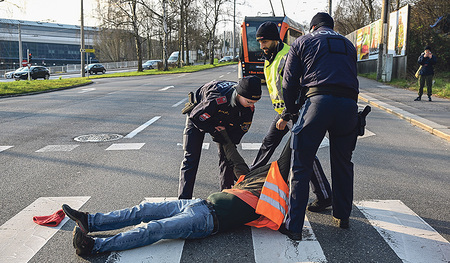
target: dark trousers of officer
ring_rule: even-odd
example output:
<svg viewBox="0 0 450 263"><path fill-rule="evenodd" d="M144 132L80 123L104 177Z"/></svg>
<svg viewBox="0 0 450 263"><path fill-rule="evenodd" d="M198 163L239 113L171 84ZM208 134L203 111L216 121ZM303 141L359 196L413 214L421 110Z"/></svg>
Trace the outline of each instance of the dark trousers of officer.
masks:
<svg viewBox="0 0 450 263"><path fill-rule="evenodd" d="M281 142L283 137L285 136L288 131L292 129L292 121L289 121L287 125L284 130L280 130L276 128L276 124L281 117L278 113L269 128L268 132L263 140L262 144L253 163L250 168L251 171L262 166L266 165L272 156L275 150ZM331 197L331 190L330 185L324 173L319 159L315 156L313 166L313 175L311 178L311 187L314 193L320 201Z"/></svg>
<svg viewBox="0 0 450 263"><path fill-rule="evenodd" d="M178 198L181 199L191 199L193 195L194 184L200 161L200 159L205 133L196 128L192 122L187 117L183 137L183 141L184 159L181 164L179 183ZM219 155L219 165L220 173L219 177L220 183L220 190L231 188L234 183L234 175L233 170L227 162L225 156L222 145L218 143Z"/></svg>
<svg viewBox="0 0 450 263"><path fill-rule="evenodd" d="M316 95L306 100L306 101L300 112L300 116L292 131L292 140L291 145L293 149L292 158L292 172L290 178L290 191L289 208L286 223L286 228L293 232L300 233L303 227L306 208L309 196L309 188L308 184L313 171L313 164L316 152L327 131L329 132L332 187L333 191L332 196L333 216L340 219L344 219L349 218L352 207L353 195L353 180L354 176L353 167L351 160L352 154L356 144L357 134L357 113L358 107L356 101L350 98L338 97L331 95Z"/></svg>

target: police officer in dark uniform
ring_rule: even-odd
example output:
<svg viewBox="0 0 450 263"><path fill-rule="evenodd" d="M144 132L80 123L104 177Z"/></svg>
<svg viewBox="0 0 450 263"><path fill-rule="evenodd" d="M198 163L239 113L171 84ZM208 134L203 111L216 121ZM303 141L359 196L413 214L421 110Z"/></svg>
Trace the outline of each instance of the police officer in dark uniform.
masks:
<svg viewBox="0 0 450 263"><path fill-rule="evenodd" d="M328 13L317 13L313 18L310 25L312 32L297 39L291 47L285 66L283 85L283 95L287 113L295 114L297 107L296 102L300 94L304 93L306 100L300 111L300 116L293 128L291 146L293 150L292 174L290 180L290 204L285 226L289 237L295 239L301 236L309 194L308 184L313 172L313 161L319 146L327 131L329 132L331 166L333 218L339 227L348 229L353 197L353 165L351 161L352 153L355 148L357 136L358 111L357 100L359 89L356 68L357 55L354 45L343 36L333 31L334 21Z"/></svg>
<svg viewBox="0 0 450 263"><path fill-rule="evenodd" d="M178 197L180 199L191 199L193 195L193 191L196 175L198 169L203 142L205 133L209 133L213 137L213 141L217 142L219 154L220 182L220 190L231 188L234 183L235 177L231 166L226 160L223 148L223 139L220 134L220 130L226 130L231 140L234 144L238 144L243 136L248 130L252 122L254 111L254 105L261 97L261 80L255 76L249 76L241 79L239 83L228 81L213 81L204 85L197 90L194 95L195 107L188 113L183 138L184 159L181 163Z"/></svg>
<svg viewBox="0 0 450 263"><path fill-rule="evenodd" d="M282 88L283 72L286 59L290 46L281 41L277 25L272 22L268 21L261 24L256 33L256 40L260 43L260 47L264 52L263 58L265 59L264 66L264 73L267 86L274 110L278 113L270 126L267 134L264 138L261 146L250 169L253 170L266 165L283 138L291 129L298 117L298 113L291 117L291 114L286 114L284 104ZM313 175L311 178L311 188L318 198L308 205L308 210L314 212L320 212L331 206L331 188L319 160L316 156L313 166Z"/></svg>

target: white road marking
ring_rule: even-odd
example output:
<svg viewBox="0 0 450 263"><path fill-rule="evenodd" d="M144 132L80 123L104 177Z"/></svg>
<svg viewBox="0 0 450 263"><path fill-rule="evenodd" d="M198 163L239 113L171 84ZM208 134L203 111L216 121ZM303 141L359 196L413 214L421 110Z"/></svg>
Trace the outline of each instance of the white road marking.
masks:
<svg viewBox="0 0 450 263"><path fill-rule="evenodd" d="M225 75L221 75L220 77L219 75L219 79L223 78L224 76Z"/></svg>
<svg viewBox="0 0 450 263"><path fill-rule="evenodd" d="M227 75L232 73L230 72L228 72Z"/></svg>
<svg viewBox="0 0 450 263"><path fill-rule="evenodd" d="M202 145L202 149L205 150L209 150L210 144L211 143L203 143ZM177 147L181 147L182 149L183 145L182 143L181 143L177 143Z"/></svg>
<svg viewBox="0 0 450 263"><path fill-rule="evenodd" d="M175 240L162 240L150 245L142 247L124 251L118 252L114 252L110 255L106 261L110 263L117 262L125 263L146 262L168 262L166 263L180 262L182 254L185 241L181 239L177 239ZM161 198L145 198L145 202L159 202L173 200L177 200L177 197L169 197L165 198L163 197Z"/></svg>
<svg viewBox="0 0 450 263"><path fill-rule="evenodd" d="M37 152L67 152L71 151L79 146L80 145L48 145L36 151Z"/></svg>
<svg viewBox="0 0 450 263"><path fill-rule="evenodd" d="M159 91L165 91L169 89L174 88L174 86L169 86L159 89Z"/></svg>
<svg viewBox="0 0 450 263"><path fill-rule="evenodd" d="M1 226L0 227L0 262L17 263L24 263L29 261L46 243L70 218L65 217L61 223L56 227L48 227L39 225L33 222L33 216L37 216L50 215L61 209L61 205L65 203L76 209L78 209L89 200L90 196L77 196L73 197L40 197L31 204Z"/></svg>
<svg viewBox="0 0 450 263"><path fill-rule="evenodd" d="M173 105L172 106L172 107L176 107L188 100L188 98L186 98L182 100Z"/></svg>
<svg viewBox="0 0 450 263"><path fill-rule="evenodd" d="M399 200L378 200L374 201L365 201L355 202L355 204L384 239L395 252L403 262L413 263L430 262L439 262L446 263L450 262L450 243L437 232L427 223Z"/></svg>
<svg viewBox="0 0 450 263"><path fill-rule="evenodd" d="M82 91L77 92L79 93L84 93L96 90L96 88L86 88L82 89Z"/></svg>
<svg viewBox="0 0 450 263"><path fill-rule="evenodd" d="M0 152L4 151L13 147L15 146L0 146Z"/></svg>
<svg viewBox="0 0 450 263"><path fill-rule="evenodd" d="M326 137L324 137L320 145L319 144L319 149L321 148L328 147L329 145L329 139Z"/></svg>
<svg viewBox="0 0 450 263"><path fill-rule="evenodd" d="M138 150L142 148L145 144L146 143L115 143L117 144L113 144L106 149L105 149L106 151L121 150Z"/></svg>
<svg viewBox="0 0 450 263"><path fill-rule="evenodd" d="M376 135L376 134L366 129L365 130L364 135L360 137L357 138L364 138Z"/></svg>
<svg viewBox="0 0 450 263"><path fill-rule="evenodd" d="M262 144L263 143L241 143L242 150L259 150Z"/></svg>
<svg viewBox="0 0 450 263"><path fill-rule="evenodd" d="M252 227L252 237L254 250L254 254L256 263L271 262L277 262L281 263L288 262L327 262L326 258L320 245L315 236L307 217L305 217L305 222L302 235L303 236L302 241L294 241L277 231L271 230L267 228L258 228Z"/></svg>
<svg viewBox="0 0 450 263"><path fill-rule="evenodd" d="M162 116L156 116L139 127L137 128L133 131L124 137L125 138L132 138L147 127L157 121Z"/></svg>

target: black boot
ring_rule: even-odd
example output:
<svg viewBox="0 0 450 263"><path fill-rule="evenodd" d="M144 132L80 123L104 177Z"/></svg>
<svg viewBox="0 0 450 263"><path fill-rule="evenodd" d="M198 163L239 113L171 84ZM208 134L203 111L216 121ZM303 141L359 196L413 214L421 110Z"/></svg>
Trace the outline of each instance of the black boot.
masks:
<svg viewBox="0 0 450 263"><path fill-rule="evenodd" d="M75 227L73 231L73 245L76 250L76 254L81 256L93 254L93 249L95 242L93 238L88 236L82 232L82 231L79 227Z"/></svg>
<svg viewBox="0 0 450 263"><path fill-rule="evenodd" d="M66 215L71 219L76 222L79 227L80 227L82 232L86 235L89 231L88 222L88 213L84 212L81 212L73 209L69 206L67 204L63 204L62 207L63 210Z"/></svg>
<svg viewBox="0 0 450 263"><path fill-rule="evenodd" d="M421 101L421 96L419 96L415 99L413 100L415 101Z"/></svg>
<svg viewBox="0 0 450 263"><path fill-rule="evenodd" d="M428 101L432 102L430 101L432 101L431 96L428 96Z"/></svg>

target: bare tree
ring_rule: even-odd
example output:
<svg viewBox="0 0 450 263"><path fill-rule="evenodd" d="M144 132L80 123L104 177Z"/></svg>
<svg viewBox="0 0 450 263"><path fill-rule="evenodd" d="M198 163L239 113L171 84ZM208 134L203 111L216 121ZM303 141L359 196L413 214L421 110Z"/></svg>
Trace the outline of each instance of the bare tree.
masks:
<svg viewBox="0 0 450 263"><path fill-rule="evenodd" d="M208 39L207 44L208 42L208 47L210 59L210 64L214 64L215 35L218 22L219 24L222 8L226 2L230 2L230 0L201 0L203 15L203 19L204 25L207 31Z"/></svg>

